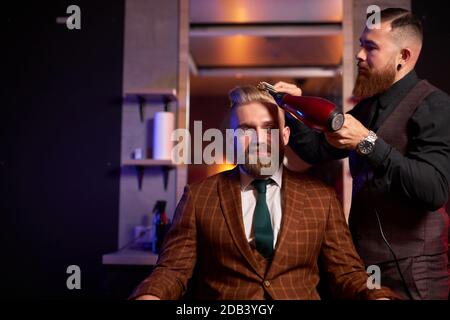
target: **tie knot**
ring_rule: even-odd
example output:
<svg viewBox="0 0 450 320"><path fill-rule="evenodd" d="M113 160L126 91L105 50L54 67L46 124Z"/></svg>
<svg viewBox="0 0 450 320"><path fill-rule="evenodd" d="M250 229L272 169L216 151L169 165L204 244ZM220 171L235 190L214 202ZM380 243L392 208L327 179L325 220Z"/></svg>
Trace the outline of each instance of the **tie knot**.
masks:
<svg viewBox="0 0 450 320"><path fill-rule="evenodd" d="M256 179L254 180L253 180L252 184L256 189L259 194L262 193L266 193L266 188L269 183L270 183L271 179Z"/></svg>

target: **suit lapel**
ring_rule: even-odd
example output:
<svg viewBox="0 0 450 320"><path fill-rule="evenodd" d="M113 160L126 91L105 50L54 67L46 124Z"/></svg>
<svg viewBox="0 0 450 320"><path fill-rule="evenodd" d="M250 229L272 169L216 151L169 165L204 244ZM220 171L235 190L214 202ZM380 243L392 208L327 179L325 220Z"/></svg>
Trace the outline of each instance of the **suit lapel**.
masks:
<svg viewBox="0 0 450 320"><path fill-rule="evenodd" d="M295 215L299 216L303 214L304 202L304 196L305 196L303 188L299 187L292 176L294 174L285 167L283 168L282 193L282 221L272 262L267 273L267 279L271 278L284 254L283 252L290 249L287 246L287 241L290 237L294 223ZM294 207L294 202L301 205ZM296 202L293 198L297 198Z"/></svg>
<svg viewBox="0 0 450 320"><path fill-rule="evenodd" d="M244 257L258 274L258 275L262 277L264 276L263 271L257 262L246 238L244 229L242 211L241 196L240 185L239 168L237 167L221 178L218 182L218 192L222 211L234 242Z"/></svg>

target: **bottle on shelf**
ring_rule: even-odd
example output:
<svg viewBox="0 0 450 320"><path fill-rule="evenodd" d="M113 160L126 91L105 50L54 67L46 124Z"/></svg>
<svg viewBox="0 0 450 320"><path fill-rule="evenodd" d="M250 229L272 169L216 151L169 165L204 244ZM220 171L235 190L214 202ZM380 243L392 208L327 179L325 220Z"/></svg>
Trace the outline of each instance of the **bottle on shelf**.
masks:
<svg viewBox="0 0 450 320"><path fill-rule="evenodd" d="M167 218L166 209L166 201L158 200L155 205L153 211L154 215L153 220L153 228L152 251L155 254L159 254L165 236L170 226L170 219Z"/></svg>

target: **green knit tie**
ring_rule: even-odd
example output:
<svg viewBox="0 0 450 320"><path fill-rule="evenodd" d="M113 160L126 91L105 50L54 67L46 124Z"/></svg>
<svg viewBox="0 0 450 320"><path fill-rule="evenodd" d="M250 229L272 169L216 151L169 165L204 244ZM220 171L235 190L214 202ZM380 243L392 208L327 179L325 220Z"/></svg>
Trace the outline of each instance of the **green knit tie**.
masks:
<svg viewBox="0 0 450 320"><path fill-rule="evenodd" d="M270 215L266 200L266 186L270 183L271 179L264 180L260 179L257 179L252 182L252 184L256 189L258 193L257 200L254 213L253 224L255 238L256 248L266 259L270 258L273 252L273 242L274 238Z"/></svg>

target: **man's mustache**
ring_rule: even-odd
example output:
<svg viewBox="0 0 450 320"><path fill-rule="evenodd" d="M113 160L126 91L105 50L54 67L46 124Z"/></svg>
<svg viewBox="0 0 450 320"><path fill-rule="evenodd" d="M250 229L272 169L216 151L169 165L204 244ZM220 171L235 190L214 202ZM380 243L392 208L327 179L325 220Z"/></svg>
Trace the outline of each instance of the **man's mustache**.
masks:
<svg viewBox="0 0 450 320"><path fill-rule="evenodd" d="M250 145L246 148L246 152L249 153L255 153L261 151L265 151L269 153L271 152L271 145L267 144L259 144L255 145Z"/></svg>
<svg viewBox="0 0 450 320"><path fill-rule="evenodd" d="M370 69L367 64L363 63L359 63L357 64L358 68L358 71L362 71L369 72L370 70Z"/></svg>
<svg viewBox="0 0 450 320"><path fill-rule="evenodd" d="M360 68L364 68L369 69L369 67L367 63L360 61L358 63L357 61L357 66Z"/></svg>

